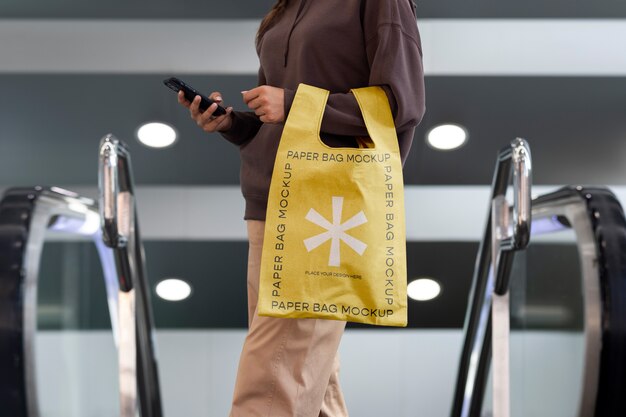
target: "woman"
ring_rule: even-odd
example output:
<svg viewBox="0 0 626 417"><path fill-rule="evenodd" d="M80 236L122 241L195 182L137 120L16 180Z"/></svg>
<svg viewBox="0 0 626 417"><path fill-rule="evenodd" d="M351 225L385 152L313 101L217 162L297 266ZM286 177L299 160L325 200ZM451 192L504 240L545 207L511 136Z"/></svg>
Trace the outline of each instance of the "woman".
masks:
<svg viewBox="0 0 626 417"><path fill-rule="evenodd" d="M355 137L368 135L356 100L349 89L371 85L381 86L387 94L394 116L403 163L408 153L416 127L424 113L424 90L421 45L412 0L279 0L261 23L256 41L260 64L258 86L242 93L243 101L252 111L236 112L229 106L226 115L214 117L215 104L202 114L199 110L199 96L190 103L179 92L179 102L189 109L191 116L205 132L221 132L223 137L240 147L242 191L246 201L245 217L249 238L248 284L249 330L241 356L230 417L340 417L348 415L338 380L337 349L345 327L345 322L327 320L270 318L256 315L260 263L267 198L274 160L284 124L299 82L330 90L321 128L323 139L330 146L356 146ZM213 92L210 97L218 103L223 101L220 92Z"/></svg>

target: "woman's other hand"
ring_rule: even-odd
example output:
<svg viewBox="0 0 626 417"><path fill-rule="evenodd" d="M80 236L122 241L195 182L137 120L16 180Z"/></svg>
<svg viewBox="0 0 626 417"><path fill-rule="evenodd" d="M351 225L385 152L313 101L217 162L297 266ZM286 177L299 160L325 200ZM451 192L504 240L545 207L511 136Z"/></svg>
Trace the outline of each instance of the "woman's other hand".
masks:
<svg viewBox="0 0 626 417"><path fill-rule="evenodd" d="M232 111L232 107L227 107L225 115L215 116L213 114L218 105L222 103L221 93L217 92L214 92L208 97L215 102L206 111L202 112L200 111L199 106L201 99L197 95L191 103L185 97L183 92L179 90L178 97L178 102L182 105L189 109L191 118L206 132L226 131L230 129L232 122L230 115Z"/></svg>
<svg viewBox="0 0 626 417"><path fill-rule="evenodd" d="M284 98L284 89L265 85L263 85L250 90L242 92L244 103L259 116L261 122L266 123L281 123L285 121Z"/></svg>

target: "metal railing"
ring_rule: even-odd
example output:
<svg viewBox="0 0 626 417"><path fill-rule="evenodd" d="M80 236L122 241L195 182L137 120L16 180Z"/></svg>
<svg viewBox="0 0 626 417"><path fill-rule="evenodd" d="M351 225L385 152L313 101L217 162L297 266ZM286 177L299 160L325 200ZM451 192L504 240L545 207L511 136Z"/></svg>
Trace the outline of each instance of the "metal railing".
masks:
<svg viewBox="0 0 626 417"><path fill-rule="evenodd" d="M511 414L509 358L510 329L509 290L514 252L526 248L531 237L572 229L575 235L581 272L580 281L571 283L582 290L584 343L581 358L581 383L578 395L570 399L576 402L576 417L606 417L625 414L626 410L626 399L622 394L626 384L626 310L626 223L623 210L614 195L605 188L570 187L530 200L531 169L529 152L526 143L518 140L500 153L494 181L491 207L484 237L479 250L465 324L465 336L451 412L452 417L482 417L490 365L493 371L493 417L507 417ZM510 175L513 175L515 204L510 208L505 198Z"/></svg>
<svg viewBox="0 0 626 417"><path fill-rule="evenodd" d="M518 138L499 152L492 187L491 203L483 239L479 248L464 329L465 338L462 350L451 416L458 417L479 416L488 375L488 365L492 356L492 305L495 294L506 294L508 283L507 279L511 267L514 252L526 247L530 238L532 165L529 146L525 140ZM506 195L512 178L514 201L511 217Z"/></svg>
<svg viewBox="0 0 626 417"><path fill-rule="evenodd" d="M158 373L153 334L154 327L149 288L146 275L143 249L138 225L130 156L126 145L110 134L101 139L99 155L99 173L100 207L102 234L105 244L113 249L119 274L119 362L121 401L121 417L135 417L139 409L142 417L162 417L162 411Z"/></svg>

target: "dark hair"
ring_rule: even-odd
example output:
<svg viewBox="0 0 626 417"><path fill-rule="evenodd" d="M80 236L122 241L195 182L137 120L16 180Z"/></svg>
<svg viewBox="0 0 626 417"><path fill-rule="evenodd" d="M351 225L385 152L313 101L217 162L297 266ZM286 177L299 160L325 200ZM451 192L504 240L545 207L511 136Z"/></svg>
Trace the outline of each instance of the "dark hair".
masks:
<svg viewBox="0 0 626 417"><path fill-rule="evenodd" d="M278 0L276 3L264 18L261 23L256 37L256 41L257 47L263 36L267 31L276 21L284 12L289 1L290 0Z"/></svg>

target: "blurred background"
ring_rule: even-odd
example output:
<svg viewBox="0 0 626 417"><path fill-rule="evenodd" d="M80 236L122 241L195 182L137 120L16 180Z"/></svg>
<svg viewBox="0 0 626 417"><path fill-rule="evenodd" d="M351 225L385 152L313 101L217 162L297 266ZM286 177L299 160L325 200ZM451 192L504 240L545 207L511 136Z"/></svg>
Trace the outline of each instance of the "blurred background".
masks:
<svg viewBox="0 0 626 417"><path fill-rule="evenodd" d="M257 60L253 40L261 18L274 2L267 0L142 0L101 2L74 0L10 0L0 3L0 193L13 186L57 186L97 199L98 142L109 132L127 143L131 154L148 274L152 292L164 411L165 416L227 416L239 354L246 330L246 239L237 148L217 135L202 133L161 80L175 75L203 92L221 91L226 104L244 111L240 92L256 85ZM626 56L626 2L572 2L567 0L511 2L445 0L417 1L418 23L422 37L426 78L427 113L417 131L405 169L409 281L423 279L429 294L416 293L409 303L409 329L384 329L350 325L341 347L342 383L352 416L446 416L449 412L462 342L462 333L475 259L489 206L489 192L497 151L517 136L529 140L533 155L534 195L566 185L609 185L623 203L626 199ZM118 413L115 353L101 269L92 243L53 237L44 246L38 298L37 375L43 417L112 416ZM558 282L579 273L571 236L543 240L526 273L557 288ZM556 310L545 310L538 294L534 312L552 317L570 334L581 328L581 309L565 300ZM139 142L138 129L150 121L171 125L177 137L171 145L159 149ZM157 283L173 278L186 282L191 294L179 301L170 301L157 294ZM456 149L440 150L456 144L438 144L434 128L448 124L458 125ZM537 362L538 369L569 357L565 355L545 356L546 363ZM549 396L566 402L571 392L565 387ZM551 416L568 416L568 411L556 408ZM571 259L571 270L554 260ZM552 386L549 371L543 383Z"/></svg>

